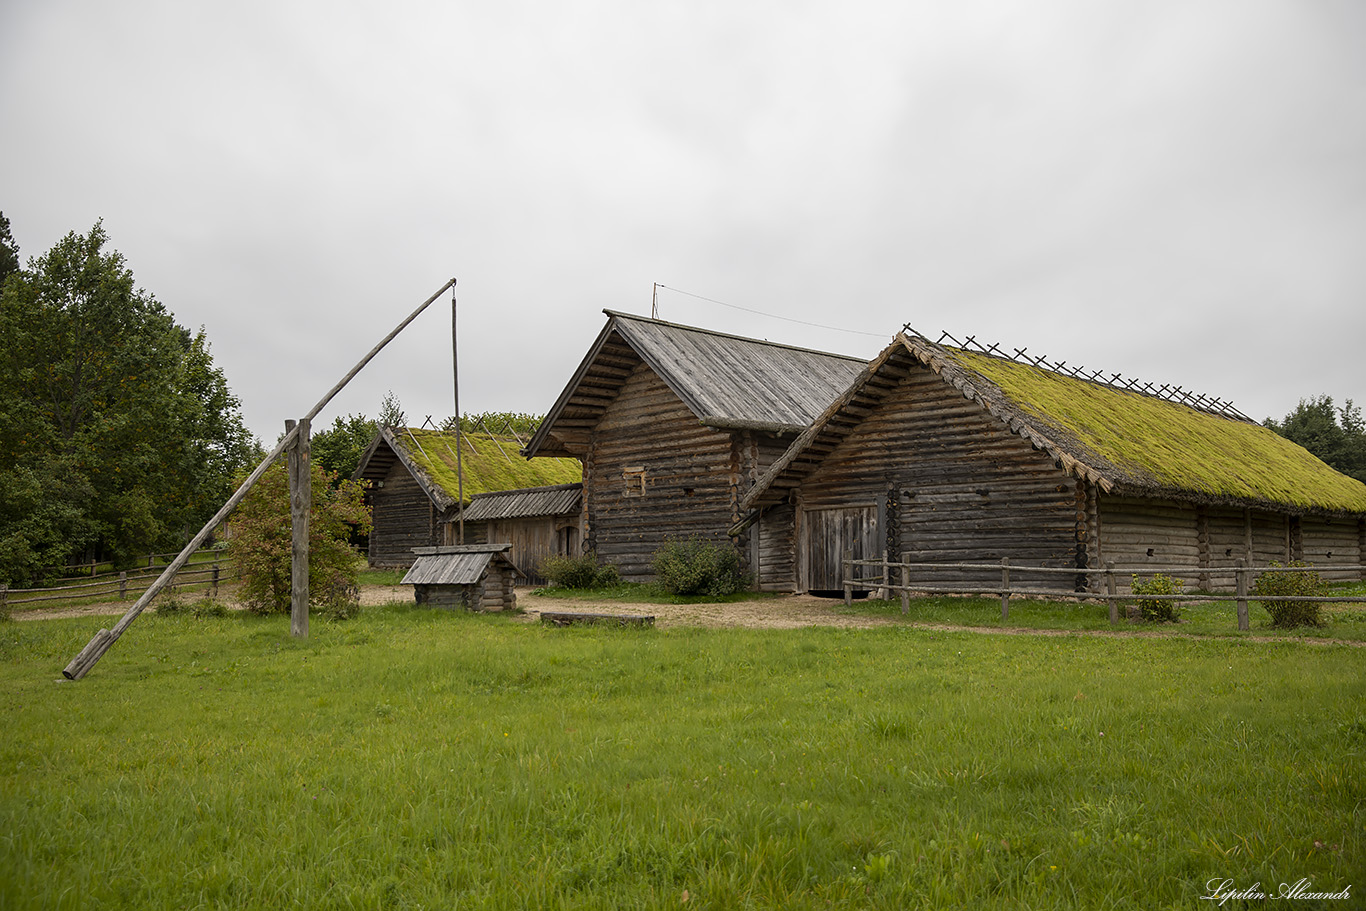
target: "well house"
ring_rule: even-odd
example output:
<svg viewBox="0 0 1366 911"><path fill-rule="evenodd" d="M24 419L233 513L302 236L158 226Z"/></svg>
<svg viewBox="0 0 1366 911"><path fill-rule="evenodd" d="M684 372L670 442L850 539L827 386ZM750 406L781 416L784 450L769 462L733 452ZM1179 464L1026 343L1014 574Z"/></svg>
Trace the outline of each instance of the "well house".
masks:
<svg viewBox="0 0 1366 911"><path fill-rule="evenodd" d="M580 527L581 543L632 581L650 579L652 554L669 538L701 537L726 543L728 529L740 519L740 498L759 476L864 369L866 360L782 345L605 310L608 321L524 451L533 464L547 457L573 457L583 463ZM745 530L731 539L761 587L779 584L791 577L791 547L776 524L778 539Z"/></svg>
<svg viewBox="0 0 1366 911"><path fill-rule="evenodd" d="M1256 566L1298 558L1315 563L1326 578L1356 578L1354 572L1332 568L1366 563L1366 486L1332 469L1310 453L1221 403L1195 396L1085 377L981 351L934 343L909 329L899 335L742 496L743 518L731 531L775 525L766 535L777 539L789 527L791 574L782 582L795 591L839 590L842 556L936 563L985 563L1007 558L1015 565L1069 568L1175 568L1192 588L1229 586L1237 560ZM989 582L1000 574L949 570L912 576L927 582ZM1021 576L1024 586L1057 587L1057 578ZM1098 579L1077 574L1077 589L1098 585Z"/></svg>

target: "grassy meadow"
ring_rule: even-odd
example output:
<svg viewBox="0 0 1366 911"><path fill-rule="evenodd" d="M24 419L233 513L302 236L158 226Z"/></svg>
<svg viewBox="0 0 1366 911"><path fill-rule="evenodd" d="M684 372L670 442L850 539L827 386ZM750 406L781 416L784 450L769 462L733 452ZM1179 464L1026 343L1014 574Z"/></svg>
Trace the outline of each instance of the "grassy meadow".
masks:
<svg viewBox="0 0 1366 911"><path fill-rule="evenodd" d="M545 628L511 616L434 612L391 604L341 624L315 621L306 643L289 638L287 617L145 615L81 683L60 682L60 669L110 617L0 624L0 695L6 730L0 746L0 908L200 908L1196 908L1211 879L1246 887L1311 880L1315 889L1366 892L1366 648L1233 638L1001 636L915 628L759 630Z"/></svg>

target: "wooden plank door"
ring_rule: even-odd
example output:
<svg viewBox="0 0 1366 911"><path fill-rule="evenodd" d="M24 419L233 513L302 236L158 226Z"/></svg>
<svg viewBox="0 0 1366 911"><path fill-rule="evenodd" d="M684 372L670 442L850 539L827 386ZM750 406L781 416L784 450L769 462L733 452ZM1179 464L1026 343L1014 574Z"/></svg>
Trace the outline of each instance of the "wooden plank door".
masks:
<svg viewBox="0 0 1366 911"><path fill-rule="evenodd" d="M805 510L802 517L801 568L801 589L812 592L842 593L843 579L842 563L846 549L852 552L853 559L878 559L882 553L878 545L877 509L875 505ZM855 576L872 577L878 574L870 567L855 567Z"/></svg>

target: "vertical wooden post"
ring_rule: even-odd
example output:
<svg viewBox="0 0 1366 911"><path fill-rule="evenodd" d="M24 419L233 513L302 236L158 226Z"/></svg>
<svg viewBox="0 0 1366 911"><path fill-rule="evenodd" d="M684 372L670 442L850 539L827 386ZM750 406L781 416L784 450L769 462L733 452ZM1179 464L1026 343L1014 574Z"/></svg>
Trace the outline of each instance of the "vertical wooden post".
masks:
<svg viewBox="0 0 1366 911"><path fill-rule="evenodd" d="M217 598L219 594L220 574L220 563L216 560L214 561L212 575L212 597Z"/></svg>
<svg viewBox="0 0 1366 911"><path fill-rule="evenodd" d="M127 591L127 572L122 570L119 574L119 600L125 600Z"/></svg>
<svg viewBox="0 0 1366 911"><path fill-rule="evenodd" d="M288 451L292 537L291 634L297 638L308 638L309 570L309 513L311 509L310 425L308 418L298 421L298 435ZM295 421L286 421L286 432L294 430Z"/></svg>
<svg viewBox="0 0 1366 911"><path fill-rule="evenodd" d="M882 580L883 598L891 599L890 579L890 568L888 558L888 553L884 549L882 564Z"/></svg>
<svg viewBox="0 0 1366 911"><path fill-rule="evenodd" d="M452 279L451 289L452 319L453 383L453 393L455 417L457 486L457 500L458 544L464 545L464 525L463 474L461 452L461 430L458 375L457 304L455 280Z"/></svg>
<svg viewBox="0 0 1366 911"><path fill-rule="evenodd" d="M1002 588L1001 595L1002 621L1008 621L1009 609L1010 587L1010 582L1009 559L1004 556L1001 561L1002 571L1001 569Z"/></svg>
<svg viewBox="0 0 1366 911"><path fill-rule="evenodd" d="M1248 581L1248 572L1247 561L1239 559L1236 564L1237 617L1239 630L1245 631L1250 629L1247 597L1249 588Z"/></svg>
<svg viewBox="0 0 1366 911"><path fill-rule="evenodd" d="M0 619L8 615L7 595L8 589L8 585L0 582Z"/></svg>
<svg viewBox="0 0 1366 911"><path fill-rule="evenodd" d="M147 566L149 570L153 568L154 564L154 559L155 555L149 553Z"/></svg>
<svg viewBox="0 0 1366 911"><path fill-rule="evenodd" d="M901 597L901 608L903 615L908 614L909 608L909 594L910 570L909 566L911 553L907 552L902 552L901 557L902 565L900 574L902 586Z"/></svg>
<svg viewBox="0 0 1366 911"><path fill-rule="evenodd" d="M1108 602L1110 623L1116 626L1119 622L1119 601L1114 597L1118 594L1113 561L1105 561L1106 592L1110 597Z"/></svg>
<svg viewBox="0 0 1366 911"><path fill-rule="evenodd" d="M852 549L844 550L841 564L842 568L842 579L844 602L846 606L851 606L852 602Z"/></svg>

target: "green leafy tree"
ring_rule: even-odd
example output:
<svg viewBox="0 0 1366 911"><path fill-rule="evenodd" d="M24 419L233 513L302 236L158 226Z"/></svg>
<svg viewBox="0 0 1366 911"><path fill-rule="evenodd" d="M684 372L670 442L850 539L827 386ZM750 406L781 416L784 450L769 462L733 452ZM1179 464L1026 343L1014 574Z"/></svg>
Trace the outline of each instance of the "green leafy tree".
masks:
<svg viewBox="0 0 1366 911"><path fill-rule="evenodd" d="M344 419L340 417L335 418L332 427L324 431L312 434L310 446L313 461L324 469L340 478L349 478L355 473L365 449L370 445L378 431L378 423L362 415L349 415Z"/></svg>
<svg viewBox="0 0 1366 911"><path fill-rule="evenodd" d="M216 509L254 447L222 372L214 367L206 338L183 329L153 296L136 286L121 254L106 249L108 237L98 222L86 236L70 233L45 254L8 277L0 294L0 491L0 581L23 584L42 578L75 556L95 556L128 566L139 554L176 547Z"/></svg>
<svg viewBox="0 0 1366 911"><path fill-rule="evenodd" d="M379 426L389 428L406 427L406 416L398 399L392 391L388 391L383 399L377 422Z"/></svg>
<svg viewBox="0 0 1366 911"><path fill-rule="evenodd" d="M270 467L236 509L231 520L233 534L227 552L243 581L242 596L250 609L259 613L289 613L291 605L292 573L292 528L287 467L283 458ZM371 526L371 514L363 499L365 484L347 479L338 480L311 460L311 505L309 523L310 603L329 616L345 616L353 603L360 563L359 554L349 543L352 533L368 534Z"/></svg>
<svg viewBox="0 0 1366 911"><path fill-rule="evenodd" d="M1341 408L1335 408L1331 396L1322 395L1302 401L1281 423L1269 418L1263 424L1301 446L1338 471L1362 481L1366 483L1366 423L1363 419L1361 408L1348 399Z"/></svg>

